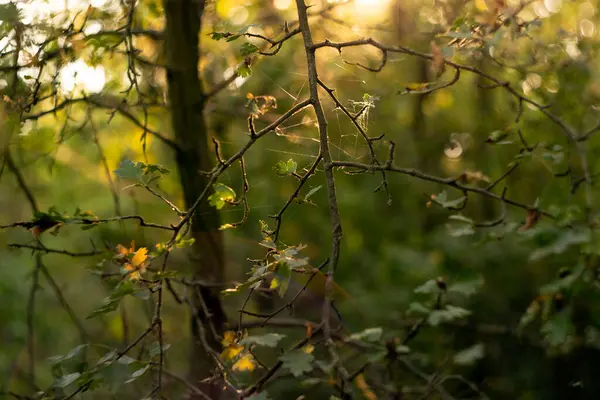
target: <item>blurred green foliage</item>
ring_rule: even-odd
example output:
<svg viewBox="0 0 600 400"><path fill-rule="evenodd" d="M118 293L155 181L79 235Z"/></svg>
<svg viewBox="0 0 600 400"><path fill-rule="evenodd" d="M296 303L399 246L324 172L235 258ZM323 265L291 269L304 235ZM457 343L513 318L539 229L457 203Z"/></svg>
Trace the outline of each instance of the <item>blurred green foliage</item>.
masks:
<svg viewBox="0 0 600 400"><path fill-rule="evenodd" d="M432 54L431 40L439 43L444 59L469 66L480 73L462 72L457 84L422 94L452 79L454 72L449 65L436 82L429 61L405 54L389 53L386 67L374 74L356 64L377 68L381 54L375 48L322 49L317 53L319 77L350 112L362 112L356 122L371 137L386 136L371 143L380 160L388 157L387 139L396 142L394 164L444 178L450 177L483 190L507 171L511 171L492 191L530 209L526 210L487 197L388 171L387 195L378 173L350 174L348 168L334 171L344 234L334 296L343 327L363 348L357 355L345 348L339 350L350 372L369 362L353 393L359 398L389 392L397 383L407 398L418 398L434 387L421 374L443 379L445 390L457 398L482 396L465 382L471 382L491 398L522 399L594 398L600 390L595 368L600 355L600 312L597 187L594 182L599 170L600 139L596 136L600 90L597 1L506 1L506 8L490 16L491 1L433 1L355 1L311 19L315 40L345 41L371 36L379 41ZM162 42L140 35L134 42L145 62L138 62L142 95L129 87L124 39L116 35L74 34L64 43L49 41L43 54L52 55L58 45L66 48L42 73L35 63L13 75L11 53L22 36L22 64L34 58L38 35L60 34L66 22L106 30L118 30L127 14L117 1L101 1L92 8L64 10L41 0L0 4L0 91L2 95L0 138L5 151L0 176L0 225L23 224L0 231L0 394L28 392L29 356L33 357L37 388L53 399L69 395L77 385L97 390L80 398L140 398L151 387L150 365L160 357L160 348L152 337L131 356L118 353L150 325L155 301L145 285L122 279L123 268L145 266L145 259L135 264L136 250L149 249L149 260L164 253L169 231L145 228L135 220L95 223L119 215L138 215L155 224L176 224L180 217L153 190L184 211L173 151L117 110L121 107L168 139L170 128L166 100ZM293 279L292 267L317 266L329 257L331 232L326 185L320 166L285 212L276 241L265 232L278 225L274 218L318 155L319 137L313 112L301 112L254 144L246 156L248 220L237 227L245 212L238 203L244 186L236 165L222 175L208 199L222 219L227 249L227 275L240 292L223 297L230 319L236 322L249 287L258 289L264 277L274 293L249 301L246 310L266 314L286 303L308 278ZM275 57L260 56L265 42L258 36L277 37L297 18L294 4L281 0L254 3L226 0L210 3L203 18L200 71L208 90L235 73L237 77L205 105L212 136L218 141L222 159L228 159L248 142L248 117L258 132L308 95L305 54L300 35L285 42ZM324 348L292 347L307 336L303 324L299 328L256 328L241 340L224 343L239 388L248 387L265 372L251 357L273 365L284 349L293 349L279 358L284 372L265 388L270 399L337 397L336 383L321 378L332 374ZM163 314L168 398L180 398L186 387L175 382L188 371L189 313L167 294ZM333 159L369 163L369 148L354 125L322 90ZM319 273L289 312L298 320L321 320L325 277ZM164 21L161 2L144 0L137 5L134 18L137 29L161 31ZM192 261L184 248L190 244L181 236L169 259L169 272L156 281L185 276ZM97 251L102 254L84 257L42 251L43 273L32 251L13 244L78 253ZM91 69L79 69L72 91L65 90L69 78L60 71L80 59ZM49 97L27 110L18 110L18 102L37 90ZM265 249L280 250L279 259L261 269L247 261L264 257ZM494 76L531 101L522 101L481 75ZM556 118L586 140L569 141ZM87 96L102 99L102 106L69 101ZM32 213L21 179L40 208ZM385 370L392 356L410 362ZM38 118L36 114L56 107L54 101L71 103ZM70 313L83 319L85 333L78 329ZM28 352L29 329L34 326L33 353ZM97 94L90 89L98 79L107 79ZM117 261L117 244L128 248L134 243ZM506 18L505 23L488 27L497 18ZM252 398L268 398L264 391Z"/></svg>

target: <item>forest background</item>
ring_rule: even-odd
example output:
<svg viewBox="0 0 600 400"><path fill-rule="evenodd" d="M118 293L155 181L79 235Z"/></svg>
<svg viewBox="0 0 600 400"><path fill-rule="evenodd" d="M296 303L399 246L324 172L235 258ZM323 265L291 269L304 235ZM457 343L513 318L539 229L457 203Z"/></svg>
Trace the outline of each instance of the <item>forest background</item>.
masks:
<svg viewBox="0 0 600 400"><path fill-rule="evenodd" d="M463 0L314 2L307 10L303 1L86 0L4 0L0 2L0 147L0 397L15 398L250 398L475 398L542 399L593 398L600 388L596 370L600 347L597 184L599 143L598 1Z"/></svg>

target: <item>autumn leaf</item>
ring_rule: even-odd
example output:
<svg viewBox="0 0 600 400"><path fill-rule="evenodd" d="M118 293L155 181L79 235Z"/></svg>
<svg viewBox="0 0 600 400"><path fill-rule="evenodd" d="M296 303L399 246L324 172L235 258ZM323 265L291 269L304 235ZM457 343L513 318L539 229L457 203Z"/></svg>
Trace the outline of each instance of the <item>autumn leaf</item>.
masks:
<svg viewBox="0 0 600 400"><path fill-rule="evenodd" d="M305 353L307 354L311 354L314 350L314 345L310 344L306 344L308 345L303 346L301 350Z"/></svg>
<svg viewBox="0 0 600 400"><path fill-rule="evenodd" d="M223 334L223 338L221 342L225 349L222 351L221 356L224 360L232 360L240 354L244 350L244 346L237 343L237 334L233 331L227 331Z"/></svg>
<svg viewBox="0 0 600 400"><path fill-rule="evenodd" d="M224 349L221 354L221 357L225 360L231 360L235 358L237 356L244 350L244 346L243 346L236 344L232 344Z"/></svg>
<svg viewBox="0 0 600 400"><path fill-rule="evenodd" d="M366 398L370 400L375 400L378 398L377 397L370 389L364 378L364 374L359 374L355 379L356 386L360 389L365 397Z"/></svg>
<svg viewBox="0 0 600 400"><path fill-rule="evenodd" d="M235 342L236 338L236 333L233 331L225 331L224 334L221 344L226 347L229 346Z"/></svg>
<svg viewBox="0 0 600 400"><path fill-rule="evenodd" d="M523 226L521 226L520 231L525 231L530 229L536 225L539 220L541 216L540 212L538 210L534 209L532 210L528 210L526 218L526 220Z"/></svg>
<svg viewBox="0 0 600 400"><path fill-rule="evenodd" d="M116 248L117 254L112 259L123 266L123 268L129 272L129 278L132 280L137 280L141 279L141 274L146 271L147 266L148 250L142 247L135 251L135 241L132 241L129 249L119 243Z"/></svg>
<svg viewBox="0 0 600 400"><path fill-rule="evenodd" d="M431 65L431 69L436 79L440 77L444 73L445 69L445 61L443 56L442 51L438 45L433 41L431 41L430 44L432 59Z"/></svg>
<svg viewBox="0 0 600 400"><path fill-rule="evenodd" d="M135 254L132 259L132 265L137 268L144 269L142 272L146 271L145 270L145 267L143 267L143 263L147 260L148 256L147 257L148 250L145 248L139 248L135 253Z"/></svg>
<svg viewBox="0 0 600 400"><path fill-rule="evenodd" d="M312 324L308 322L306 324L306 337L311 339L313 331Z"/></svg>
<svg viewBox="0 0 600 400"><path fill-rule="evenodd" d="M237 361L236 361L232 367L233 371L252 371L256 368L256 364L252 355L248 353L243 356Z"/></svg>

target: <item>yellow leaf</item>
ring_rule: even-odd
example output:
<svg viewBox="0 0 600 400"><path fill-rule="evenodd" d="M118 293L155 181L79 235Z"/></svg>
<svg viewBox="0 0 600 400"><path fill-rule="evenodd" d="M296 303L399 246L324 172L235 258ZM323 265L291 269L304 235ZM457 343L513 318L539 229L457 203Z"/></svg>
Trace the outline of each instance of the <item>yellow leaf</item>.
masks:
<svg viewBox="0 0 600 400"><path fill-rule="evenodd" d="M141 264L146 260L148 256L147 255L148 250L145 248L141 248L136 251L134 257L133 255L132 262L133 266L137 268L138 267L142 270Z"/></svg>
<svg viewBox="0 0 600 400"><path fill-rule="evenodd" d="M307 354L311 354L314 350L314 346L312 344L308 344L301 348L301 350L305 353Z"/></svg>
<svg viewBox="0 0 600 400"><path fill-rule="evenodd" d="M221 357L225 360L231 360L235 358L237 356L244 350L244 346L236 344L233 344L229 346L221 353Z"/></svg>
<svg viewBox="0 0 600 400"><path fill-rule="evenodd" d="M222 345L226 347L229 346L235 342L236 337L236 333L233 331L226 331L225 333L224 331L224 336L221 342Z"/></svg>
<svg viewBox="0 0 600 400"><path fill-rule="evenodd" d="M236 227L235 226L231 224L227 223L228 224L224 224L219 227L219 230L224 230L232 228Z"/></svg>
<svg viewBox="0 0 600 400"><path fill-rule="evenodd" d="M139 270L130 264L128 263L127 262L124 266L124 268L128 271L130 271L129 278L132 280L137 280L141 279L141 276Z"/></svg>
<svg viewBox="0 0 600 400"><path fill-rule="evenodd" d="M233 366L232 369L235 371L253 371L256 367L256 363L255 365L254 359L251 354L246 354L238 360Z"/></svg>
<svg viewBox="0 0 600 400"><path fill-rule="evenodd" d="M270 284L269 289L275 289L279 287L280 286L279 282L277 278L273 278Z"/></svg>
<svg viewBox="0 0 600 400"><path fill-rule="evenodd" d="M122 255L127 256L129 253L129 249L124 246L120 244L119 243L116 247L117 253L121 254Z"/></svg>

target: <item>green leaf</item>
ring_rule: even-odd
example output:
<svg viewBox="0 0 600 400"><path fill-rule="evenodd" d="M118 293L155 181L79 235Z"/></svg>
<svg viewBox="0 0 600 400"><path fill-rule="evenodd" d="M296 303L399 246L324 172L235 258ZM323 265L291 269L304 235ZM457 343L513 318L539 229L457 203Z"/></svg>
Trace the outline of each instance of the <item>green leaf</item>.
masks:
<svg viewBox="0 0 600 400"><path fill-rule="evenodd" d="M473 226L469 225L454 226L447 223L446 227L450 236L455 237L469 236L475 234L475 230L474 230Z"/></svg>
<svg viewBox="0 0 600 400"><path fill-rule="evenodd" d="M280 262L278 266L277 273L283 277L280 280L278 290L280 297L284 297L288 290L292 275L292 268L290 263L284 262Z"/></svg>
<svg viewBox="0 0 600 400"><path fill-rule="evenodd" d="M245 43L241 46L240 51L241 55L245 57L258 52L259 48L253 44L249 43Z"/></svg>
<svg viewBox="0 0 600 400"><path fill-rule="evenodd" d="M226 42L231 42L236 40L242 36L243 35L232 35L228 37L227 36Z"/></svg>
<svg viewBox="0 0 600 400"><path fill-rule="evenodd" d="M276 171L277 175L283 176L287 176L292 174L296 172L297 168L297 163L293 159L289 159L287 162L281 161L277 162L273 169Z"/></svg>
<svg viewBox="0 0 600 400"><path fill-rule="evenodd" d="M103 305L89 314L85 319L90 319L111 312L115 311L118 307L122 298L128 295L134 294L136 291L135 287L131 281L124 281L118 284L113 291L110 296L106 297L103 302Z"/></svg>
<svg viewBox="0 0 600 400"><path fill-rule="evenodd" d="M264 346L273 348L276 347L280 340L284 338L285 335L274 333L269 333L264 335L258 336L249 336L241 340L239 344L246 345L253 345Z"/></svg>
<svg viewBox="0 0 600 400"><path fill-rule="evenodd" d="M307 193L304 198L304 202L309 202L309 198L312 196L318 191L322 188L322 185L320 185L312 189L308 192Z"/></svg>
<svg viewBox="0 0 600 400"><path fill-rule="evenodd" d="M157 341L150 346L149 350L149 354L151 358L159 355L161 351L160 350L160 345ZM162 348L162 352L164 353L169 349L171 345L169 344L163 344Z"/></svg>
<svg viewBox="0 0 600 400"><path fill-rule="evenodd" d="M350 335L349 338L352 340L372 342L376 342L380 340L382 336L383 331L381 327L375 327L369 328L361 332Z"/></svg>
<svg viewBox="0 0 600 400"><path fill-rule="evenodd" d="M208 34L210 35L212 40L216 40L217 41L227 37L230 35L228 32L212 32Z"/></svg>
<svg viewBox="0 0 600 400"><path fill-rule="evenodd" d="M567 230L563 232L548 246L536 249L530 256L530 261L536 261L544 258L550 255L563 253L572 246L584 244L590 242L591 238L590 230L573 230Z"/></svg>
<svg viewBox="0 0 600 400"><path fill-rule="evenodd" d="M158 164L143 164L144 172L145 175L155 174L154 173L167 175L170 174L170 170Z"/></svg>
<svg viewBox="0 0 600 400"><path fill-rule="evenodd" d="M243 77L244 78L249 76L252 74L252 70L250 66L246 63L244 63L237 69L237 73L239 77Z"/></svg>
<svg viewBox="0 0 600 400"><path fill-rule="evenodd" d="M429 314L432 310L417 302L412 302L409 306L407 312L409 315L416 314Z"/></svg>
<svg viewBox="0 0 600 400"><path fill-rule="evenodd" d="M113 362L117 355L117 351L116 350L112 350L104 355L103 357L98 360L97 365L105 364L109 364Z"/></svg>
<svg viewBox="0 0 600 400"><path fill-rule="evenodd" d="M449 218L449 219L467 223L468 224L474 224L474 222L472 219L462 215L463 214L457 214L455 215L451 215Z"/></svg>
<svg viewBox="0 0 600 400"><path fill-rule="evenodd" d="M429 294L438 293L440 289L439 288L435 279L431 279L415 289L414 290L415 293L425 294Z"/></svg>
<svg viewBox="0 0 600 400"><path fill-rule="evenodd" d="M543 295L550 296L559 293L561 293L570 288L582 275L585 271L585 264L582 262L580 262L575 269L566 276L562 278L545 285L540 288L540 294Z"/></svg>
<svg viewBox="0 0 600 400"><path fill-rule="evenodd" d="M126 355L123 355L116 361L120 364L125 365L129 365L138 362L136 359Z"/></svg>
<svg viewBox="0 0 600 400"><path fill-rule="evenodd" d="M453 292L460 293L466 296L471 296L479 291L483 287L484 283L484 279L480 276L479 278L468 281L461 282L455 283L449 286L447 290Z"/></svg>
<svg viewBox="0 0 600 400"><path fill-rule="evenodd" d="M453 362L458 365L465 365L463 366L473 365L477 361L483 358L485 349L484 344L478 343L455 354L453 358Z"/></svg>
<svg viewBox="0 0 600 400"><path fill-rule="evenodd" d="M151 365L149 364L143 367L144 368L139 369L132 374L130 379L129 379L124 383L129 383L133 382L140 377L146 373L151 367Z"/></svg>
<svg viewBox="0 0 600 400"><path fill-rule="evenodd" d="M124 160L119 164L119 168L114 171L115 175L120 178L138 181L141 181L144 171L144 167L142 163L136 162L129 160Z"/></svg>
<svg viewBox="0 0 600 400"><path fill-rule="evenodd" d="M21 20L21 15L20 11L13 2L10 2L6 4L0 4L0 21L10 23L17 23Z"/></svg>
<svg viewBox="0 0 600 400"><path fill-rule="evenodd" d="M209 204L219 210L223 208L227 202L231 202L235 200L236 195L233 189L225 185L220 183L213 184L214 193L208 197Z"/></svg>
<svg viewBox="0 0 600 400"><path fill-rule="evenodd" d="M87 344L82 344L74 348L67 354L63 356L53 356L49 358L49 360L52 365L56 365L64 362L73 358L77 356L85 349L90 345Z"/></svg>
<svg viewBox="0 0 600 400"><path fill-rule="evenodd" d="M313 367L314 356L298 350L295 350L284 355L279 358L283 362L282 367L288 370L297 378L308 372L312 371Z"/></svg>
<svg viewBox="0 0 600 400"><path fill-rule="evenodd" d="M570 335L574 334L574 327L571 321L571 312L570 308L567 308L554 315L542 326L541 331L547 343L552 346L558 346L565 343Z"/></svg>
<svg viewBox="0 0 600 400"><path fill-rule="evenodd" d="M464 318L470 315L472 312L463 308L450 305L446 305L445 309L437 310L433 310L429 315L428 319L428 323L432 326L437 326L443 323L449 322L458 319Z"/></svg>
<svg viewBox="0 0 600 400"><path fill-rule="evenodd" d="M60 388L64 388L75 382L81 375L80 373L70 373L72 374L65 375L57 378L54 383L54 387Z"/></svg>
<svg viewBox="0 0 600 400"><path fill-rule="evenodd" d="M432 201L440 205L445 208L450 209L454 209L459 208L464 205L467 198L464 196L454 200L448 200L447 192L443 191L438 194L432 197Z"/></svg>

